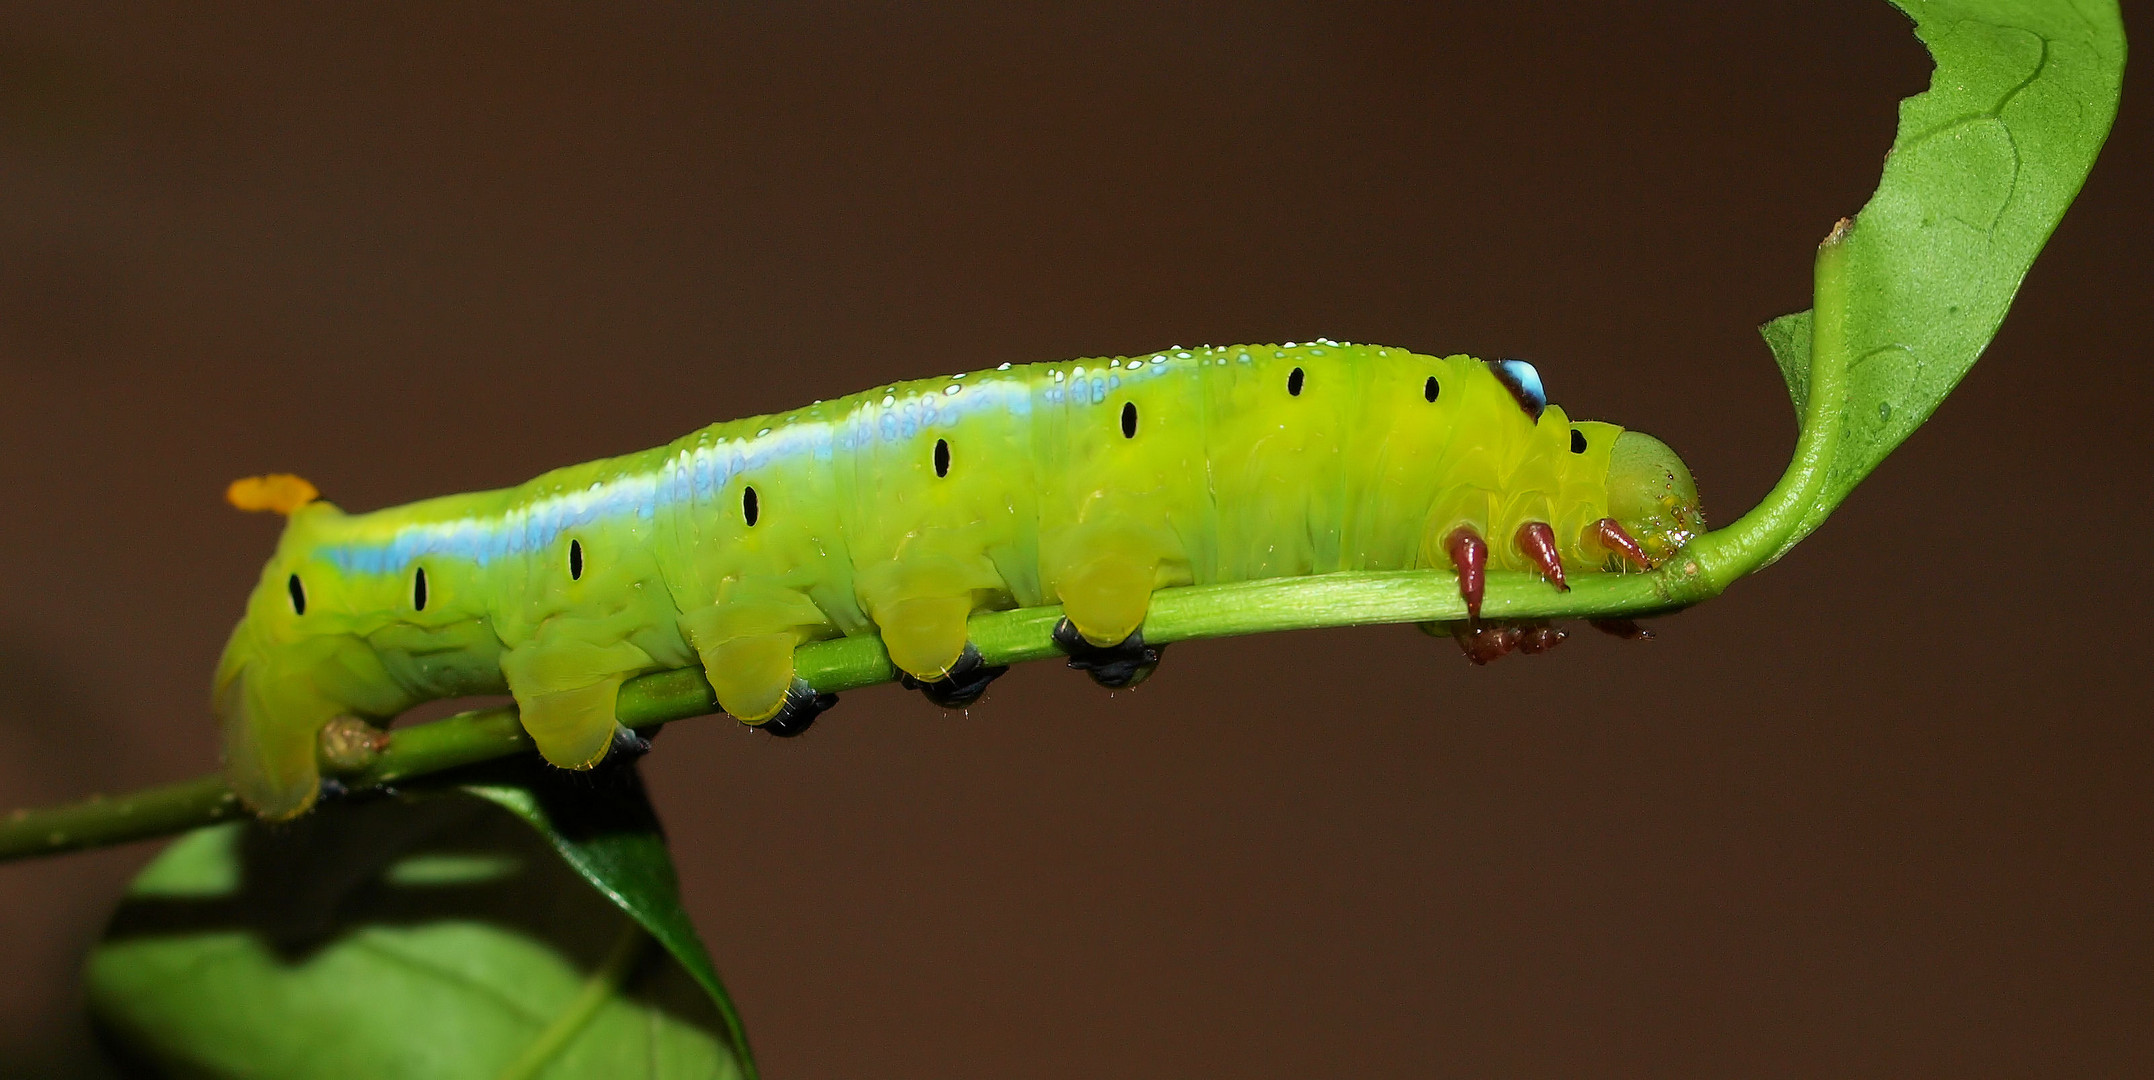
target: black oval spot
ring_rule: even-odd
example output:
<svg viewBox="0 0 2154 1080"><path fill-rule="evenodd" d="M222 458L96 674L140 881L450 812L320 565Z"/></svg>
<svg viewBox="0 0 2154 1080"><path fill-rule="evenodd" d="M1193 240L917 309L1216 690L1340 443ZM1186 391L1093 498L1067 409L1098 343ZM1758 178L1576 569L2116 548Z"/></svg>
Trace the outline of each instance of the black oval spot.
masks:
<svg viewBox="0 0 2154 1080"><path fill-rule="evenodd" d="M1134 402L1126 402L1120 414L1121 429L1125 438L1133 439L1137 430L1137 411Z"/></svg>
<svg viewBox="0 0 2154 1080"><path fill-rule="evenodd" d="M1424 396L1425 400L1432 403L1438 400L1441 388L1438 381L1433 375L1426 379L1424 390Z"/></svg>
<svg viewBox="0 0 2154 1080"><path fill-rule="evenodd" d="M413 606L416 611L424 611L428 601L428 585L426 572L422 566L415 570L413 590Z"/></svg>
<svg viewBox="0 0 2154 1080"><path fill-rule="evenodd" d="M304 587L297 573L288 576L287 588L295 615L305 615L307 600Z"/></svg>
<svg viewBox="0 0 2154 1080"><path fill-rule="evenodd" d="M1587 440L1581 431L1574 428L1571 432L1570 447L1572 454L1584 454L1587 449Z"/></svg>
<svg viewBox="0 0 2154 1080"><path fill-rule="evenodd" d="M1298 397L1301 393L1304 385L1305 377L1304 369L1295 366L1289 374L1287 382L1287 389L1290 395Z"/></svg>
<svg viewBox="0 0 2154 1080"><path fill-rule="evenodd" d="M947 440L938 439L934 451L934 464L936 475L940 477L947 477L951 462L950 451Z"/></svg>
<svg viewBox="0 0 2154 1080"><path fill-rule="evenodd" d="M760 515L759 498L755 489L751 485L743 490L743 517L747 526L752 527L756 525Z"/></svg>
<svg viewBox="0 0 2154 1080"><path fill-rule="evenodd" d="M572 580L580 580L584 569L584 558L580 540L572 540L569 552L569 570Z"/></svg>

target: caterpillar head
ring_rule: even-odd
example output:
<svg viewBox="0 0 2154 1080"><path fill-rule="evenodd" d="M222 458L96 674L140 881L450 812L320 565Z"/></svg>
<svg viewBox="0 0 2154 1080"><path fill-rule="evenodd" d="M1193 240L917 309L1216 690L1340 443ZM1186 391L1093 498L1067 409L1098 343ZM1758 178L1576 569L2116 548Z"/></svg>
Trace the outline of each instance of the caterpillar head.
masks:
<svg viewBox="0 0 2154 1080"><path fill-rule="evenodd" d="M1618 435L1611 449L1607 478L1608 512L1644 550L1648 559L1656 566L1666 561L1705 528L1699 496L1691 473L1677 454L1662 441L1638 431L1624 430Z"/></svg>

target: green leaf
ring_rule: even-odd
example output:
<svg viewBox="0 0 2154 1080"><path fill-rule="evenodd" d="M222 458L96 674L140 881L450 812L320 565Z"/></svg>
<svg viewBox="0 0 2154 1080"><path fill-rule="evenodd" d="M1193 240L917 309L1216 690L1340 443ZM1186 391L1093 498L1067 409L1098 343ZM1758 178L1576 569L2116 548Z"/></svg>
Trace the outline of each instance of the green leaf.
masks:
<svg viewBox="0 0 2154 1080"><path fill-rule="evenodd" d="M2031 264L2081 186L2104 142L2116 112L2126 49L2120 14L2111 0L1897 0L1937 62L1929 91L1901 102L1900 125L1877 192L1860 213L1846 243L1846 400L1834 418L1843 425L1821 493L1770 558L1814 530L1851 489L1931 415L1991 341ZM1812 312L1780 317L1761 329L1788 383L1799 418L1808 408Z"/></svg>
<svg viewBox="0 0 2154 1080"><path fill-rule="evenodd" d="M757 1072L739 1016L680 899L677 877L660 826L634 766L603 768L590 774L574 774L536 764L534 758L526 758L501 782L466 783L462 789L516 815L545 837L565 863L615 905L635 919L703 988L720 1014L729 1045L740 1050L744 1074L752 1080Z"/></svg>
<svg viewBox="0 0 2154 1080"><path fill-rule="evenodd" d="M283 1078L752 1077L724 994L677 901L670 864L632 769L617 769L611 782L549 776L525 766L525 784L501 778L466 790L331 805L292 824L221 824L185 835L141 873L87 964L91 1012L117 1052L150 1075Z"/></svg>

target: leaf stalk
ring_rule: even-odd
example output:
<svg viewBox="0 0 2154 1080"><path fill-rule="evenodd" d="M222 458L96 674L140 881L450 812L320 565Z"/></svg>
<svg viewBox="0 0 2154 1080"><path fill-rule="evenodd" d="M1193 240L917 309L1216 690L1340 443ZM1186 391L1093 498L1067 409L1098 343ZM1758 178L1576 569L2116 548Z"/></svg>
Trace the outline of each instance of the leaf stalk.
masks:
<svg viewBox="0 0 2154 1080"><path fill-rule="evenodd" d="M1736 580L1772 564L1795 545L1803 521L1822 500L1846 426L1847 396L1848 241L1855 227L1855 219L1843 217L1820 244L1814 268L1814 298L1808 398L1794 455L1782 477L1758 505L1726 528L1699 537L1685 549L1711 594L1716 594Z"/></svg>

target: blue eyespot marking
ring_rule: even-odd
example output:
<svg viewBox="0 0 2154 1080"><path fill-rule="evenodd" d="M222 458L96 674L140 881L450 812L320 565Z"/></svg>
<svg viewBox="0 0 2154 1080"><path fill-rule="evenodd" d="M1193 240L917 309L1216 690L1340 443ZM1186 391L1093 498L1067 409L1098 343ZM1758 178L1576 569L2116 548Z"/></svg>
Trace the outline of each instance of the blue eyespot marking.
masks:
<svg viewBox="0 0 2154 1080"><path fill-rule="evenodd" d="M1547 406L1548 401L1542 381L1536 369L1528 362L1513 358L1505 358L1488 362L1492 373L1511 393L1528 416L1537 422Z"/></svg>

